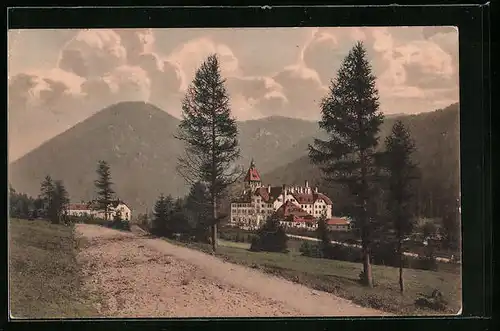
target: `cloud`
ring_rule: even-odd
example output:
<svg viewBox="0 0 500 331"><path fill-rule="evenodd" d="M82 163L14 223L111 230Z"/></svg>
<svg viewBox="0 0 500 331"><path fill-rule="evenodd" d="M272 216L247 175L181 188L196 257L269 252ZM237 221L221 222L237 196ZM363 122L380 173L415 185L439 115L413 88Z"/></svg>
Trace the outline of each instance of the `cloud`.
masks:
<svg viewBox="0 0 500 331"><path fill-rule="evenodd" d="M127 54L127 58L130 63L134 63L135 59L144 53L153 53L154 49L155 38L152 29L149 28L145 29L115 29L114 32L121 37L121 44L125 49Z"/></svg>
<svg viewBox="0 0 500 331"><path fill-rule="evenodd" d="M309 68L302 64L296 64L285 68L285 69L273 76L274 80L283 87L283 93L288 102L280 108L270 108L265 109L265 116L279 114L285 116L306 118L311 119L319 117L319 105L322 98L326 95L327 91L326 86L322 85L321 80L317 72ZM275 106L276 100L270 99L270 105Z"/></svg>
<svg viewBox="0 0 500 331"><path fill-rule="evenodd" d="M68 127L67 117L77 116L68 122L73 124L82 119L80 112L81 107L81 95L80 85L83 79L77 75L66 72L60 69L52 69L52 70L21 73L9 78L8 83L8 105L9 159L13 160L39 145L44 141L54 136L54 132L61 132Z"/></svg>
<svg viewBox="0 0 500 331"><path fill-rule="evenodd" d="M121 38L116 32L110 29L95 29L91 30L82 30L70 41L65 46L62 50L58 63L58 67L64 70L75 74L84 78L90 78L99 77L110 72L115 68L126 63L126 59L127 53L125 48L121 43Z"/></svg>
<svg viewBox="0 0 500 331"><path fill-rule="evenodd" d="M250 76L248 77L229 77L226 82L227 88L231 98L232 110L235 116L243 120L259 118L266 115L272 107L278 107L280 110L288 101L284 93L284 88L271 77L259 76L256 77Z"/></svg>
<svg viewBox="0 0 500 331"><path fill-rule="evenodd" d="M374 33L376 44L378 43L377 51L382 52L386 66L383 71L379 74L378 86L381 93L386 93L394 98L407 98L409 97L423 99L430 98L439 99L444 90L449 95L451 90L454 96L453 100L458 101L458 63L454 61L453 57L447 52L435 41L423 39L404 42L400 41L395 41L387 31Z"/></svg>
<svg viewBox="0 0 500 331"><path fill-rule="evenodd" d="M9 110L14 111L21 111L30 109L57 112L62 111L58 106L80 96L80 85L83 80L81 77L56 68L48 71L37 71L19 74L9 79L8 88L8 96Z"/></svg>
<svg viewBox="0 0 500 331"><path fill-rule="evenodd" d="M219 56L221 72L224 77L238 76L241 74L238 60L234 55L232 51L227 45L215 42L209 38L196 38L176 48L167 58L168 61L176 65L181 69L182 75L182 89L185 90L194 77L196 71L206 58L210 55L215 53Z"/></svg>
<svg viewBox="0 0 500 331"><path fill-rule="evenodd" d="M312 37L312 38L304 47L302 51L302 56L301 60L305 63L306 66L315 70L320 78L323 84L328 84L335 75L345 54L345 50L339 47L339 42L335 35L318 30Z"/></svg>
<svg viewBox="0 0 500 331"><path fill-rule="evenodd" d="M9 89L8 93L9 113L9 129L12 125L20 131L33 130L44 133L36 127L43 123L52 128L52 136L110 104L128 100L139 100L152 102L175 116L180 116L182 98L196 71L208 55L215 53L219 56L222 74L230 94L232 111L237 118L243 120L278 114L286 116L314 119L320 116L319 102L327 94L330 80L335 77L342 61L357 40L363 40L377 81L382 111L390 113L428 111L458 100L458 33L454 27L323 27L319 28L243 29L166 29L161 31L152 29L96 29L65 32L64 36L48 30L42 34L27 33L30 37L24 41L21 34L9 33ZM36 58L25 55L29 45L40 39L41 35L48 45ZM52 57L44 62L37 58L47 56L52 46ZM33 134L28 147L41 141ZM52 127L47 118L58 121ZM25 139L21 133L17 139Z"/></svg>
<svg viewBox="0 0 500 331"><path fill-rule="evenodd" d="M183 80L183 75L179 66L163 58L159 55L155 53L142 53L136 57L135 64L146 72L150 81L150 95L148 100L163 109L176 116L180 116L180 92Z"/></svg>
<svg viewBox="0 0 500 331"><path fill-rule="evenodd" d="M128 66L124 65L117 68L103 78L103 79L110 87L111 92L116 95L117 95L116 100L137 101L141 101L148 100L150 95L150 88L151 82L146 72L142 68L135 66Z"/></svg>

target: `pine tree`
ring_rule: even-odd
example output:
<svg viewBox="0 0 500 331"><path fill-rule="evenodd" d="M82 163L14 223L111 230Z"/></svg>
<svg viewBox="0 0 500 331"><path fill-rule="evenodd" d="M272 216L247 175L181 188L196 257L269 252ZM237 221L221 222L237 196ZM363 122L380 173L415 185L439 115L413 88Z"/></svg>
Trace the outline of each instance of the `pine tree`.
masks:
<svg viewBox="0 0 500 331"><path fill-rule="evenodd" d="M250 250L255 251L282 252L286 252L287 246L288 238L284 229L279 223L279 219L278 219L273 216L270 216L258 231L256 236L252 242Z"/></svg>
<svg viewBox="0 0 500 331"><path fill-rule="evenodd" d="M333 184L337 182L346 186L355 199L355 216L362 242L364 281L369 287L373 286L370 258L371 224L370 214L374 214L372 193L377 176L376 151L379 128L383 120L383 114L379 111L378 92L375 85L376 78L371 72L371 67L366 57L366 51L362 42L357 42L344 60L337 74L336 79L331 82L329 95L323 99L321 104L322 118L319 123L320 128L326 131L329 136L328 140L315 139L314 144L309 146L309 155L312 162L320 166L325 180Z"/></svg>
<svg viewBox="0 0 500 331"><path fill-rule="evenodd" d="M192 185L189 193L186 199L186 210L192 223L191 225L194 229L196 239L207 243L209 234L208 231L211 214L211 204L206 185L201 182L197 182Z"/></svg>
<svg viewBox="0 0 500 331"><path fill-rule="evenodd" d="M177 198L173 204L172 209L169 220L168 219L167 226L168 232L172 234L175 233L179 233L184 234L189 232L189 224L186 215L185 203L183 198Z"/></svg>
<svg viewBox="0 0 500 331"><path fill-rule="evenodd" d="M49 211L53 209L52 204L52 199L54 191L54 184L52 179L51 176L47 175L44 179L41 184L40 195L40 199L42 200L43 204L43 210L45 217L46 217L50 218Z"/></svg>
<svg viewBox="0 0 500 331"><path fill-rule="evenodd" d="M414 188L412 184L417 177L417 166L412 160L412 156L416 149L413 141L408 130L401 121L396 121L392 128L391 134L387 137L385 142L386 148L384 155L384 164L387 171L388 179L387 209L390 215L396 235L397 245L397 253L399 257L399 281L400 291L402 294L404 290L403 275L404 255L402 243L405 237L411 233L414 225L412 220L413 214L413 208L412 204L414 196Z"/></svg>
<svg viewBox="0 0 500 331"><path fill-rule="evenodd" d="M326 218L327 217L323 216L318 219L318 226L316 230L317 235L319 240L320 240L319 247L322 256L324 257L328 257L330 247L332 246L331 241L329 237L328 232L326 221Z"/></svg>
<svg viewBox="0 0 500 331"><path fill-rule="evenodd" d="M234 166L234 161L238 159L240 155L237 136L238 131L235 119L231 115L229 97L225 87L225 80L221 77L219 61L216 55L210 55L197 71L194 79L188 90L182 103L183 112L178 135L175 137L186 144L185 155L178 159L178 172L190 185L200 181L207 183L211 205L212 248L215 252L217 245L217 223L221 220L218 216L218 201L228 186L236 181L242 172Z"/></svg>
<svg viewBox="0 0 500 331"><path fill-rule="evenodd" d="M69 203L69 195L62 181L57 179L54 183L54 188L52 198L51 197L52 202L49 211L50 218L53 223L58 224L60 223L61 219L65 214L65 212Z"/></svg>
<svg viewBox="0 0 500 331"><path fill-rule="evenodd" d="M100 160L98 163L98 167L96 171L99 179L95 180L95 186L97 191L98 197L96 201L97 205L95 206L96 210L103 211L106 222L108 220L110 211L110 204L112 203L114 194L115 193L112 188L113 182L112 184L111 178L110 167L106 161Z"/></svg>
<svg viewBox="0 0 500 331"><path fill-rule="evenodd" d="M156 202L153 213L152 228L152 233L156 235L162 236L167 234L168 230L167 228L167 224L169 220L172 213L172 209L173 201L171 196L165 197L162 193Z"/></svg>

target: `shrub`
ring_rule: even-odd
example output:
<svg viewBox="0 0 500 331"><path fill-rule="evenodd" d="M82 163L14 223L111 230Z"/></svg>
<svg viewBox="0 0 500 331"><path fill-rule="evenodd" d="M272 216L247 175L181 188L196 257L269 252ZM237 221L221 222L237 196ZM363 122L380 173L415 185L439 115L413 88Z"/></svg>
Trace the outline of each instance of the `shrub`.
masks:
<svg viewBox="0 0 500 331"><path fill-rule="evenodd" d="M113 221L108 221L106 225L107 227L118 230L131 231L129 222L128 221L120 220L111 220Z"/></svg>
<svg viewBox="0 0 500 331"><path fill-rule="evenodd" d="M323 257L330 259L345 261L354 262L361 262L361 256L359 252L359 249L351 247L335 244L330 244L322 248Z"/></svg>
<svg viewBox="0 0 500 331"><path fill-rule="evenodd" d="M252 241L250 249L252 251L284 252L287 252L287 244L288 238L283 228L279 224L278 220L273 218L269 218L259 230L257 236Z"/></svg>
<svg viewBox="0 0 500 331"><path fill-rule="evenodd" d="M430 295L420 294L420 297L416 300L415 301L415 305L422 307L440 311L445 311L447 308L448 303L444 298L442 294L438 289L434 289L432 293Z"/></svg>
<svg viewBox="0 0 500 331"><path fill-rule="evenodd" d="M322 257L322 255L318 244L312 244L306 241L304 241L301 245L299 249L303 256L313 257L318 258Z"/></svg>
<svg viewBox="0 0 500 331"><path fill-rule="evenodd" d="M193 236L189 233L181 233L179 237L179 240L182 242L191 242L193 238Z"/></svg>

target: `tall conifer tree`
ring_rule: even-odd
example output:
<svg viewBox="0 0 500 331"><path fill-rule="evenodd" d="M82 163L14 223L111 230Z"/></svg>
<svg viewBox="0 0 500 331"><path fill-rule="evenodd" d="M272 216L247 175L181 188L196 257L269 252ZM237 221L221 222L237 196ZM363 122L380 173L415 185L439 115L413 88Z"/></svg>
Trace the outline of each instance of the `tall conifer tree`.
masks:
<svg viewBox="0 0 500 331"><path fill-rule="evenodd" d="M412 232L413 226L412 217L413 219L412 205L415 191L413 185L414 180L418 178L417 168L416 164L412 161L412 156L416 149L413 141L408 130L401 121L396 121L392 128L391 134L387 137L385 142L386 148L384 159L384 164L387 171L388 179L387 209L389 212L396 235L397 245L397 251L399 258L399 284L401 294L404 290L403 273L404 256L403 247L403 239Z"/></svg>
<svg viewBox="0 0 500 331"><path fill-rule="evenodd" d="M54 191L54 184L52 179L50 175L47 175L41 183L40 196L39 196L42 202L43 210L45 217L50 218L49 211L52 210L52 199Z"/></svg>
<svg viewBox="0 0 500 331"><path fill-rule="evenodd" d="M179 158L177 170L190 185L199 181L207 183L211 205L212 248L215 252L217 245L217 224L219 220L218 213L218 201L228 186L236 181L242 170L235 168L234 163L240 156L240 150L238 146L238 131L235 119L231 116L229 96L225 87L225 80L221 77L219 61L216 55L210 55L197 71L182 103L182 117L177 138L185 143L185 154Z"/></svg>
<svg viewBox="0 0 500 331"><path fill-rule="evenodd" d="M95 186L97 191L98 197L96 201L97 202L96 209L104 213L105 219L107 221L109 217L110 211L110 206L112 202L115 193L112 187L113 183L111 179L111 174L109 165L106 161L100 160L96 171L99 179L95 180Z"/></svg>
<svg viewBox="0 0 500 331"><path fill-rule="evenodd" d="M320 128L328 133L328 140L315 139L314 144L309 146L309 155L312 162L319 165L326 181L339 183L346 186L355 199L354 211L356 222L362 242L363 266L363 279L366 285L373 286L370 258L370 246L372 227L371 220L374 212L373 203L373 184L377 177L376 148L378 144L379 127L383 121L383 114L379 111L378 92L375 85L376 78L371 71L371 67L367 59L365 47L362 42L357 42L343 61L335 79L331 83L329 94L323 99L321 104L322 118L319 123Z"/></svg>
<svg viewBox="0 0 500 331"><path fill-rule="evenodd" d="M62 181L57 179L54 183L54 187L50 212L50 217L52 222L56 224L60 223L61 219L64 215L70 200L69 195Z"/></svg>

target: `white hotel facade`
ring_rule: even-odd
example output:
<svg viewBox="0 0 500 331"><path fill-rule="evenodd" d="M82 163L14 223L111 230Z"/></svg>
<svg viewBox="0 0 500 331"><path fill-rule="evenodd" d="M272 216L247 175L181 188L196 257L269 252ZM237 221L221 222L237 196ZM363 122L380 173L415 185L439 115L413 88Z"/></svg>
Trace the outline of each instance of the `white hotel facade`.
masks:
<svg viewBox="0 0 500 331"><path fill-rule="evenodd" d="M298 227L315 227L317 218L325 215L328 220L332 217L332 202L326 195L319 193L317 188L311 188L306 180L304 186L289 186L285 185L279 186L266 186L262 185L261 177L252 159L250 166L244 179L245 185L245 189L240 197L231 202L230 224L241 228L254 229L258 228L267 218L275 213L283 206L281 211L282 223L287 226ZM286 208L292 203L296 208ZM289 214L287 210L293 210Z"/></svg>

